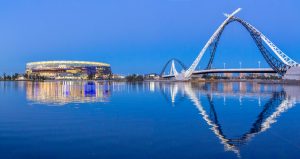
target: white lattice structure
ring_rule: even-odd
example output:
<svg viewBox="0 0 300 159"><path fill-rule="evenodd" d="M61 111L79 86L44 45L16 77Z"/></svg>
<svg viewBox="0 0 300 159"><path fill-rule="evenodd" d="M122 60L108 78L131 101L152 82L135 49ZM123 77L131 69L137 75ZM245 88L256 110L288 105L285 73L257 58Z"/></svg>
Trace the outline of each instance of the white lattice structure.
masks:
<svg viewBox="0 0 300 159"><path fill-rule="evenodd" d="M300 80L300 69L299 64L288 56L282 51L272 42L263 34L260 31L250 24L244 21L243 21L247 26L250 29L258 35L260 36L255 38L260 38L259 41L263 41L270 49L282 63L287 69L285 69L287 73L288 74L283 77L286 79L293 79ZM196 68L209 47L211 46L220 35L228 23L235 18L234 16L239 12L241 11L241 8L239 8L230 14L225 14L226 18L225 20L218 28L210 38L200 52L194 61L189 68L185 71L179 74L176 70L174 62L172 62L172 64L171 71L172 69L176 80L187 80L191 78L191 76L196 69Z"/></svg>

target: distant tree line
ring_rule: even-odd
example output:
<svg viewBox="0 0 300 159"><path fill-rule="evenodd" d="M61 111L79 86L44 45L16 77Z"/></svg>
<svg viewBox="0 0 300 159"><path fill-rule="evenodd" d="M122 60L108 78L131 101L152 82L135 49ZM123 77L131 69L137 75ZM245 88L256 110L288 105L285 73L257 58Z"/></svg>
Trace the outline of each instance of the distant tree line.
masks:
<svg viewBox="0 0 300 159"><path fill-rule="evenodd" d="M219 76L207 74L205 74L201 77L208 80L215 79L229 79L229 77L223 76Z"/></svg>
<svg viewBox="0 0 300 159"><path fill-rule="evenodd" d="M125 77L127 78L125 78L127 82L133 82L144 81L144 76L140 75L132 74L134 75L129 75Z"/></svg>
<svg viewBox="0 0 300 159"><path fill-rule="evenodd" d="M23 77L24 80L31 80L38 81L42 81L46 79L44 76L36 75L30 75L30 76L27 74L22 74L16 73L12 75L9 75L5 73L4 72L2 76L0 76L0 80L5 81L12 81L19 80L21 76L22 77Z"/></svg>
<svg viewBox="0 0 300 159"><path fill-rule="evenodd" d="M244 76L243 79L257 79L272 80L280 80L281 78L281 77L274 75L266 76L262 75L254 76L251 74L250 75ZM202 77L202 78L210 80L213 79L239 79L239 77L230 77L217 75L205 74Z"/></svg>
<svg viewBox="0 0 300 159"><path fill-rule="evenodd" d="M245 79L257 79L272 80L280 80L281 78L281 77L273 75L267 76L259 75L261 76L245 76Z"/></svg>
<svg viewBox="0 0 300 159"><path fill-rule="evenodd" d="M15 80L21 75L17 73L16 73L12 75L7 75L6 73L2 73L4 74L0 77L1 80L6 80L4 81L8 80L6 81Z"/></svg>
<svg viewBox="0 0 300 159"><path fill-rule="evenodd" d="M27 73L23 74L16 73L12 75L9 75L5 73L4 72L2 76L0 76L0 80L5 81L23 80L42 81L46 80L47 79L45 76L41 76L37 74L28 75ZM147 80L152 80L155 78L145 75L146 76L141 75L133 74L125 77L125 80L128 82L137 82ZM243 79L258 79L273 80L277 80L281 79L281 77L274 75L267 76L261 75L256 76L250 75L246 76L244 76ZM202 78L210 80L217 79L215 80L222 79L236 79L240 77L231 77L216 75L210 74L206 74L202 76ZM90 73L88 76L89 81L90 80L94 80L95 79L95 75L94 73ZM108 79L112 79L112 75L111 74L108 78Z"/></svg>
<svg viewBox="0 0 300 159"><path fill-rule="evenodd" d="M46 80L46 77L45 76L41 76L36 74L37 75L32 75L24 74L24 78L28 80L38 81L42 81Z"/></svg>

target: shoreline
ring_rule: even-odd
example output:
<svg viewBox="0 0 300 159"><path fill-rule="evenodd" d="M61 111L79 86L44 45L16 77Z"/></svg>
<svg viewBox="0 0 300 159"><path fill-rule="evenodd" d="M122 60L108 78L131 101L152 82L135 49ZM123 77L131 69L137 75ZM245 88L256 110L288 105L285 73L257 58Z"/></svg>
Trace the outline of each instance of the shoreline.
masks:
<svg viewBox="0 0 300 159"><path fill-rule="evenodd" d="M299 85L300 87L300 81L294 80L281 80L283 79L277 80L273 80L255 79L216 79L210 80L212 79L207 80L201 79L203 80L190 80L186 81L168 80L151 80L135 81L117 80L76 80L64 79L60 79L58 80L0 80L0 82L40 82L59 81L99 81L118 82L127 82L131 83L138 82L163 82L172 83L176 82L180 83L187 82L196 83L215 82L254 82L262 84L286 84Z"/></svg>
<svg viewBox="0 0 300 159"><path fill-rule="evenodd" d="M171 82L169 83L176 82L185 82L198 83L215 82L255 82L261 84L291 84L295 85L295 84L300 86L300 81L294 80L281 80L283 79L277 80L273 80L255 79L215 79L213 80L195 80L185 81L167 80L145 80L145 82Z"/></svg>

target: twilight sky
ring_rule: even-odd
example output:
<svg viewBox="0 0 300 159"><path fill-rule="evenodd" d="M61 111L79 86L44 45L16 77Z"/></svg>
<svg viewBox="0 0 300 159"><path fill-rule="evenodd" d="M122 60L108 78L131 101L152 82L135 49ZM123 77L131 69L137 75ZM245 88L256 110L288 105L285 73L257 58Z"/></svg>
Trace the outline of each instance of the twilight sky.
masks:
<svg viewBox="0 0 300 159"><path fill-rule="evenodd" d="M208 39L225 18L222 13L230 13L239 7L244 8L237 16L249 22L262 32L289 56L300 63L300 1L296 0L167 0L57 0L44 1L40 0L1 0L0 11L0 73L24 72L26 62L46 60L81 60L107 62L111 64L113 72L122 74L159 72L166 61L173 57L180 59L187 65L191 64ZM258 61L262 61L262 66L267 67L266 63L247 32L236 22L227 27L222 37L213 66L221 68L225 62L227 67L239 67L240 60L243 67L258 67ZM200 64L200 68L204 67L208 53Z"/></svg>

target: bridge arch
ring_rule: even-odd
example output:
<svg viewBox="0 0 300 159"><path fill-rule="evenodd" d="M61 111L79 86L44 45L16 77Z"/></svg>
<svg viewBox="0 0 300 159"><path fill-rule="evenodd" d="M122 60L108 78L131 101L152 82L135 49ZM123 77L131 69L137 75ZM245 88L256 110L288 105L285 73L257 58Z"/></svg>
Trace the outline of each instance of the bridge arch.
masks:
<svg viewBox="0 0 300 159"><path fill-rule="evenodd" d="M210 48L210 56L209 60L205 69L211 69L212 64L214 60L215 55L220 39L226 27L230 24L234 22L236 22L240 24L247 30L254 41L260 52L263 56L265 60L271 68L275 71L280 75L284 75L288 68L289 70L290 66L281 61L269 52L269 51L264 45L262 42L261 33L255 29L255 28L245 21L237 17L231 17L229 21L228 20L222 29L221 29L219 33L216 37L214 41L211 43Z"/></svg>
<svg viewBox="0 0 300 159"><path fill-rule="evenodd" d="M257 29L247 22L235 16L239 11L240 13L241 8L239 8L230 14L225 14L226 19L218 28L210 38L199 53L195 60L193 62L187 69L182 62L176 59L172 59L167 62L163 68L160 74L162 76L168 64L172 62L171 72L175 70L174 75L176 80L189 80L201 60L203 56L207 51L208 48L210 48L210 57L206 69L211 69L211 66L214 60L214 57L221 37L224 30L229 24L233 22L237 22L243 26L247 30L254 41L263 57L270 67L277 73L282 76L286 79L300 79L297 74L300 70L300 65L295 61L289 57L282 51L264 35ZM176 71L174 63L175 61L181 65L184 69L184 71L180 73ZM169 75L165 77L170 77L173 75ZM295 68L296 70L290 69Z"/></svg>
<svg viewBox="0 0 300 159"><path fill-rule="evenodd" d="M218 45L218 43L222 34L224 30L228 24L234 21L236 21L243 25L250 34L253 39L258 47L264 58L273 70L282 76L292 67L296 67L300 69L300 65L289 57L283 52L265 36L258 30L250 24L243 20L236 17L234 15L241 11L241 8L239 8L230 14L225 14L226 18L226 19L218 28L210 38L199 53L195 60L194 61L191 65L184 73L184 79L190 79L193 73L204 55L209 47L211 47L212 52L211 57L207 66L209 66L206 68L210 68L213 61L213 57ZM272 55L264 45L265 44L273 52L276 57ZM288 77L291 78L293 77Z"/></svg>
<svg viewBox="0 0 300 159"><path fill-rule="evenodd" d="M166 69L169 64L173 61L177 62L185 71L187 69L186 65L181 61L179 59L173 58L169 60L168 60L164 66L161 72L160 73L161 78L162 77L164 72L165 72Z"/></svg>

